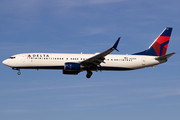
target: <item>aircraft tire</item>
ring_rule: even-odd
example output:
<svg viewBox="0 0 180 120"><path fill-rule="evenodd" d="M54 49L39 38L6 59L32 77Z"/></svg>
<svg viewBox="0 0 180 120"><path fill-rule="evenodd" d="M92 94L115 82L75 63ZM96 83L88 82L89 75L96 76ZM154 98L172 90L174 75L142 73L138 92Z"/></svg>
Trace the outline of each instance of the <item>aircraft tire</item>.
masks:
<svg viewBox="0 0 180 120"><path fill-rule="evenodd" d="M20 75L22 73L20 71L16 74Z"/></svg>
<svg viewBox="0 0 180 120"><path fill-rule="evenodd" d="M87 71L87 73L86 77L89 78L91 77L93 73L91 71Z"/></svg>

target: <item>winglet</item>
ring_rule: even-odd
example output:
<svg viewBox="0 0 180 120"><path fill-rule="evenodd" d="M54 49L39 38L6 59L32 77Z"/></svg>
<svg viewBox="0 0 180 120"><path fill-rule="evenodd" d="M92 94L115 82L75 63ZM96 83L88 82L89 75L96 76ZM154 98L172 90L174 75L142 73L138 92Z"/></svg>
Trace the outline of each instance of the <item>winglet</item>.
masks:
<svg viewBox="0 0 180 120"><path fill-rule="evenodd" d="M114 49L119 52L119 50L117 48L119 41L121 37L119 37L112 47Z"/></svg>

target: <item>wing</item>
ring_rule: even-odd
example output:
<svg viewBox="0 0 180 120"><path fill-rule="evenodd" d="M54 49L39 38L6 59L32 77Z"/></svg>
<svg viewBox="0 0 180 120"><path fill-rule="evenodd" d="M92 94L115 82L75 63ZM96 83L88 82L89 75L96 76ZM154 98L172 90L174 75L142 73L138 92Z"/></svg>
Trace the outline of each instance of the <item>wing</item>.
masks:
<svg viewBox="0 0 180 120"><path fill-rule="evenodd" d="M112 51L117 50L118 52L117 48L120 38L121 37L119 37L112 47L107 50L103 52L88 59L84 61L80 62L81 65L88 68L88 69L97 68L97 66L101 64L103 62L104 63L105 56L111 53Z"/></svg>

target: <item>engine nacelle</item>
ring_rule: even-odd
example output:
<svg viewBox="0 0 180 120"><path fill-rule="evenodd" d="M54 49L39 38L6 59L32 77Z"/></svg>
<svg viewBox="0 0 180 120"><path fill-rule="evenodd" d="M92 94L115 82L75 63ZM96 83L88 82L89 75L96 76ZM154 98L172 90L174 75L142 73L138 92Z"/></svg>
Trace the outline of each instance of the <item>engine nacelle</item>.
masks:
<svg viewBox="0 0 180 120"><path fill-rule="evenodd" d="M65 62L64 70L69 71L80 71L81 67L80 69L80 64L79 63L67 62L66 64Z"/></svg>
<svg viewBox="0 0 180 120"><path fill-rule="evenodd" d="M67 62L66 64L65 62L64 71L63 69L63 74L77 75L80 71L81 68L79 63Z"/></svg>

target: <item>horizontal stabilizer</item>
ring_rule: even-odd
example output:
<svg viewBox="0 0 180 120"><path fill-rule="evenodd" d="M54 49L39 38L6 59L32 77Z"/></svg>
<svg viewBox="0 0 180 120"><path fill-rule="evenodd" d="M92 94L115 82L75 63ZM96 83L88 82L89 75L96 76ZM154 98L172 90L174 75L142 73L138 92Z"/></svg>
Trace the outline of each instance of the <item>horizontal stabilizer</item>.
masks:
<svg viewBox="0 0 180 120"><path fill-rule="evenodd" d="M176 53L177 52L175 52L162 56L155 58L157 60L166 60L170 57Z"/></svg>

